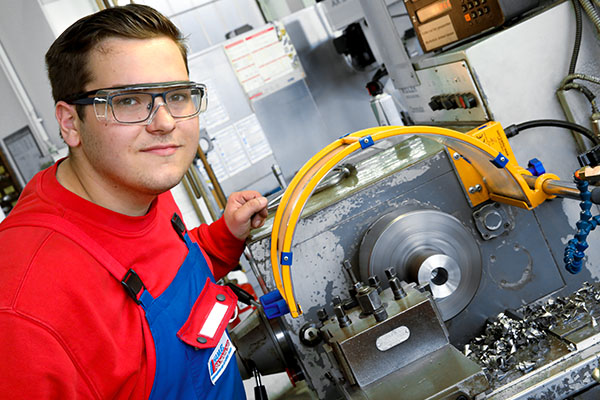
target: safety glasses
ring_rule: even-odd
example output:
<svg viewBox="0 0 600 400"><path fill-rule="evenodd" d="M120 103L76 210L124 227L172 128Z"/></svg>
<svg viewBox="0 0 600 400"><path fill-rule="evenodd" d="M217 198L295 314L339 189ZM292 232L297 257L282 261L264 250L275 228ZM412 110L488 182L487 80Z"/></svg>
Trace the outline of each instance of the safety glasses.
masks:
<svg viewBox="0 0 600 400"><path fill-rule="evenodd" d="M64 101L70 104L93 105L96 116L99 121L108 121L111 114L114 121L123 124L150 124L160 106L164 105L174 119L183 120L192 118L207 109L207 91L205 85L188 81L175 81L171 82L140 84L128 86L98 89L68 97ZM161 98L162 102L155 107L156 98Z"/></svg>

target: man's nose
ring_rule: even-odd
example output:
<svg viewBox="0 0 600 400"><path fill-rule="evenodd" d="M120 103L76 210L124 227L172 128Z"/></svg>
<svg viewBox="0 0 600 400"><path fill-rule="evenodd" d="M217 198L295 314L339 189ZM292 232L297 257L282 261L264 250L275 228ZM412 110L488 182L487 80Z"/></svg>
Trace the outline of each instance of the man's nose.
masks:
<svg viewBox="0 0 600 400"><path fill-rule="evenodd" d="M169 132L174 129L176 123L169 110L167 105L162 101L156 101L155 104L147 123L149 131L153 132L155 131L159 133L162 131Z"/></svg>

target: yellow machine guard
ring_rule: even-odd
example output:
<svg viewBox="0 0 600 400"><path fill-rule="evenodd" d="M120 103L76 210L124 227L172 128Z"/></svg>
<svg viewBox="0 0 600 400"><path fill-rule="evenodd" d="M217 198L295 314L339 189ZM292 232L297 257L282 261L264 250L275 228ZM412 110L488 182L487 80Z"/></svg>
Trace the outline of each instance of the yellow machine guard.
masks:
<svg viewBox="0 0 600 400"><path fill-rule="evenodd" d="M511 148L500 124L496 122L490 122L466 133L438 127L425 126L387 127L376 127L352 133L333 142L312 157L297 173L285 191L275 215L271 237L271 259L273 275L277 288L288 305L291 315L295 318L303 313L295 298L291 274L292 258L292 244L295 228L306 203L318 184L328 172L350 154L367 147L378 141L395 136L416 134L436 141L446 146L457 157L467 162L462 164L454 162L466 190L472 182L481 182L483 187L477 199L476 205L489 199L528 209L532 209L551 197L543 192L541 182L547 179L559 180L555 175L545 174L537 178L534 190L529 188L522 175L531 175L531 173L517 164Z"/></svg>

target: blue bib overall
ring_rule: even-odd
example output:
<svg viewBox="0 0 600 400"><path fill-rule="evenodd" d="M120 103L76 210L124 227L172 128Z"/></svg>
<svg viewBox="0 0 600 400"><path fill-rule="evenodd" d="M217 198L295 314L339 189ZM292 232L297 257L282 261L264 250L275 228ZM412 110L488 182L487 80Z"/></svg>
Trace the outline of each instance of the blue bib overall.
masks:
<svg viewBox="0 0 600 400"><path fill-rule="evenodd" d="M143 291L136 302L144 309L154 342L156 358L156 370L150 400L183 399L202 399L213 400L246 399L244 388L233 349L225 331L217 347L199 349L184 342L176 335L188 319L195 303L208 281L214 283L214 278L198 245L191 240L186 232L179 232L188 249L188 254L172 282L160 296L153 298L147 290ZM46 227L64 235L79 244L93 256L117 279L123 283L132 272L119 263L90 237L73 224L59 217L45 214L37 214L25 219L21 218L14 225L26 225ZM227 352L223 352L222 343L228 343L225 347ZM4 228L13 224L5 224Z"/></svg>

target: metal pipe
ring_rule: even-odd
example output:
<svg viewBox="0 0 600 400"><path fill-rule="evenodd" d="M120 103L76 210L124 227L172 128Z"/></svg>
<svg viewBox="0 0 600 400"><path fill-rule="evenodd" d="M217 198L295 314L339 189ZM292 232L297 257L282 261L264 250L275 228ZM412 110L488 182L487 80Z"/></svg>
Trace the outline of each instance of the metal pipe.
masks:
<svg viewBox="0 0 600 400"><path fill-rule="evenodd" d="M272 164L271 169L280 187L280 188L285 190L287 187L287 182L286 182L282 172L278 164Z"/></svg>
<svg viewBox="0 0 600 400"><path fill-rule="evenodd" d="M213 185L215 193L215 198L220 208L224 209L227 202L227 199L213 170L204 152L200 146L198 146L197 154L201 161L207 173L210 180Z"/></svg>
<svg viewBox="0 0 600 400"><path fill-rule="evenodd" d="M190 187L191 191L191 195L193 195L195 199L200 199L202 196L195 183L192 176L191 175L191 168L183 175L187 178L187 182Z"/></svg>
<svg viewBox="0 0 600 400"><path fill-rule="evenodd" d="M580 192L574 184L572 184L556 180L550 179L545 179L542 184L541 187L544 192L549 195L553 195L565 198L568 198L576 200L580 200ZM538 178L534 176L528 175L522 175L528 185L531 189L535 189L535 183Z"/></svg>
<svg viewBox="0 0 600 400"><path fill-rule="evenodd" d="M569 106L564 90L560 89L556 93L560 104L563 111L567 120L570 122L576 123L576 120ZM577 132L571 131L572 136L575 142L577 151L578 153L582 153L586 151L587 147L582 138Z"/></svg>
<svg viewBox="0 0 600 400"><path fill-rule="evenodd" d="M197 198L202 198L209 212L210 216L213 221L216 221L219 217L221 211L218 207L218 204L212 200L213 198L203 183L194 163L188 170L190 183L192 184L195 191L198 191Z"/></svg>
<svg viewBox="0 0 600 400"><path fill-rule="evenodd" d="M194 191L192 189L188 180L191 180L190 179L187 172L186 174L181 181L186 191L194 209L199 219L200 223L206 224L204 223L206 223L206 219L205 219L197 202Z"/></svg>

